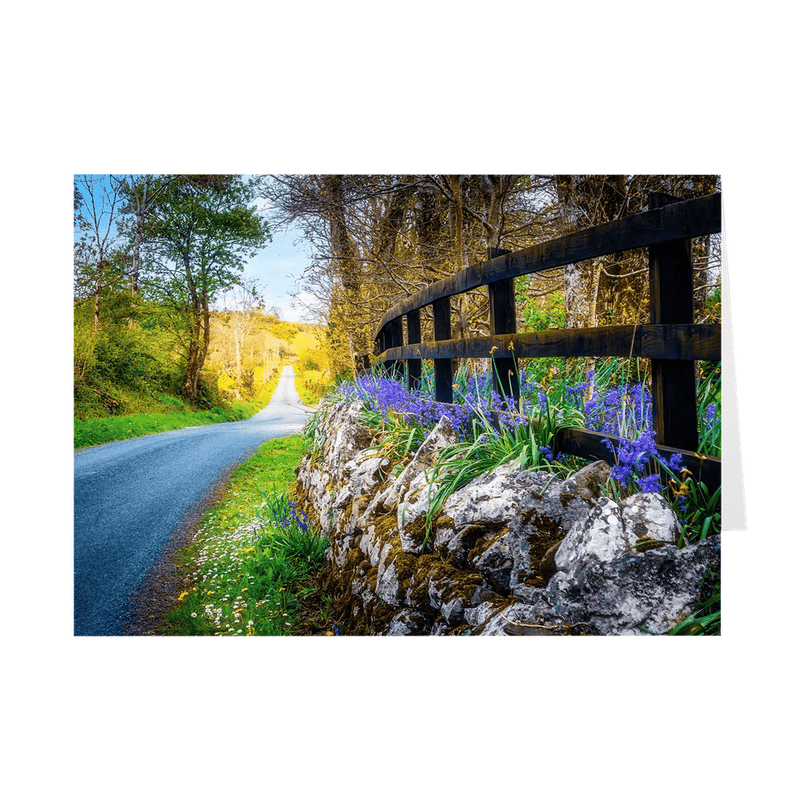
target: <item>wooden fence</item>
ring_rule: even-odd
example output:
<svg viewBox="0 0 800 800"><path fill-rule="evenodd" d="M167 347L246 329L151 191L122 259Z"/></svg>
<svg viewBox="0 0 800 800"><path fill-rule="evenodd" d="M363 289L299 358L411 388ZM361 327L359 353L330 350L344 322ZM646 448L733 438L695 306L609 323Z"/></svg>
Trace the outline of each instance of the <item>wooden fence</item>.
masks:
<svg viewBox="0 0 800 800"><path fill-rule="evenodd" d="M422 359L433 359L436 401L452 404L452 358L492 358L496 391L518 403L520 388L514 360L542 357L643 357L652 359L653 422L658 453L666 458L679 451L687 467L714 491L721 481L721 459L697 453L698 429L694 360L721 360L721 326L694 323L691 239L721 231L721 197L719 193L689 200L651 192L648 211L571 234L518 251L489 250L488 261L475 264L404 299L388 310L381 320L376 338L378 361L398 375L404 371L401 362L407 362L408 387L415 388L421 378ZM613 253L644 247L649 248L650 306L649 324L517 333L514 278ZM450 297L487 285L490 305L490 335L464 339L451 339ZM618 447L615 437L579 428L562 429L555 444L557 451L586 458L609 460L610 452L602 441L609 439ZM420 309L433 306L433 342L422 342Z"/></svg>

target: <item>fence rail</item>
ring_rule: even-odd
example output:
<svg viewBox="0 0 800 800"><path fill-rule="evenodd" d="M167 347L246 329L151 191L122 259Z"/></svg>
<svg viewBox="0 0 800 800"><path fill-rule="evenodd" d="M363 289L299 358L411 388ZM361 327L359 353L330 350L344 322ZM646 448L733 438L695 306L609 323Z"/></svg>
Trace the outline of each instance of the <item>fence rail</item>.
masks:
<svg viewBox="0 0 800 800"><path fill-rule="evenodd" d="M715 489L721 481L721 459L698 454L697 409L694 360L721 360L721 326L694 324L691 239L721 231L721 197L719 193L684 201L666 194L650 193L648 211L571 234L515 252L490 249L488 260L471 266L400 301L382 316L376 337L377 361L399 375L404 360L408 365L408 386L414 389L420 382L422 359L433 359L436 401L452 404L452 358L492 358L495 390L517 403L520 396L516 360L541 357L644 357L652 359L653 424L659 451L666 456L680 451L688 468ZM650 324L517 333L514 278L609 254L644 247L649 248L650 297ZM489 287L490 335L464 339L451 339L450 297L483 286ZM556 442L559 451L588 458L608 458L608 449L601 443L610 436L572 427L561 431ZM422 342L420 309L430 305L433 313L433 342Z"/></svg>

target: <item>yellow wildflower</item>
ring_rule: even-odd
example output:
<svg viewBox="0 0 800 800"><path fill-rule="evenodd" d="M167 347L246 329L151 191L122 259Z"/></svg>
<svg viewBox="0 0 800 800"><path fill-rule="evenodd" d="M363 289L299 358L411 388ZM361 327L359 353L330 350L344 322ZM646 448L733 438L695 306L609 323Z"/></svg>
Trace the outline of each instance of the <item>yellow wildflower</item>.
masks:
<svg viewBox="0 0 800 800"><path fill-rule="evenodd" d="M186 597L187 597L189 593L185 591L181 593L178 599L180 601L181 601Z"/></svg>

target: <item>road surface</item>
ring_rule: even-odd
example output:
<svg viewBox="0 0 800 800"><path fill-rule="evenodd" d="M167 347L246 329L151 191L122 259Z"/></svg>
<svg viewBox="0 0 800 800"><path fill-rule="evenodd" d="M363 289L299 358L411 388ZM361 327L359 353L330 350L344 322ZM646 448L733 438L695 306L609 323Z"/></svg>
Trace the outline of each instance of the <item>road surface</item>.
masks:
<svg viewBox="0 0 800 800"><path fill-rule="evenodd" d="M220 483L236 465L251 456L262 442L299 432L311 411L301 404L294 387L292 366L285 366L270 404L248 421L194 427L83 449L74 454L74 635L123 635L128 597L144 579L173 535Z"/></svg>

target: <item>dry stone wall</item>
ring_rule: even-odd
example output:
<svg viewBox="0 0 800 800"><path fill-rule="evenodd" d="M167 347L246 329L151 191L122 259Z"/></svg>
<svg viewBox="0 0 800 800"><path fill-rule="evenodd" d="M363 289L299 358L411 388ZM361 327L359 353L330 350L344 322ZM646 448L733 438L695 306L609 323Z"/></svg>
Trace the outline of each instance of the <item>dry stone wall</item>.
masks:
<svg viewBox="0 0 800 800"><path fill-rule="evenodd" d="M332 614L342 633L372 635L640 635L663 634L688 615L700 599L707 573L719 560L719 536L680 550L675 544L680 526L668 503L659 495L642 492L617 503L601 491L611 467L596 461L565 480L545 471L523 471L507 463L449 495L428 532L426 522L430 499L437 491L433 469L444 448L457 440L447 420L443 418L408 462L395 463L381 448L380 432L364 427L359 403L341 403L324 407L313 447L297 469L297 503L330 539L324 580L333 599Z"/></svg>

